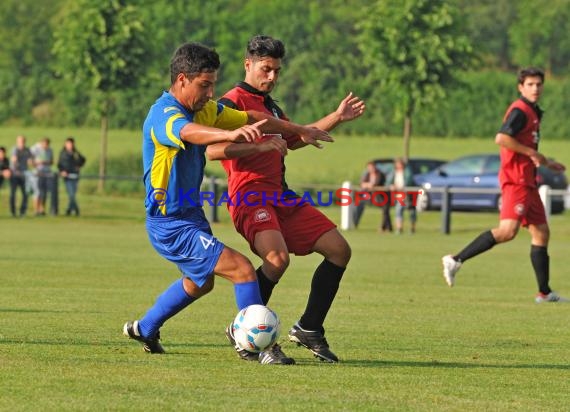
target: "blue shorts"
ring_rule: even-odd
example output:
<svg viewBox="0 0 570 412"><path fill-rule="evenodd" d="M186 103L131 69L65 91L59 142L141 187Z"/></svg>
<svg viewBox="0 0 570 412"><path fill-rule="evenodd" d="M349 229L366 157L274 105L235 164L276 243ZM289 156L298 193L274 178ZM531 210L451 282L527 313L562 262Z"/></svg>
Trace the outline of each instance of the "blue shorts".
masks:
<svg viewBox="0 0 570 412"><path fill-rule="evenodd" d="M159 254L168 260L176 264L184 276L189 278L199 287L203 286L209 276L213 274L214 269L224 248L224 244L214 237L209 224L201 207L185 211L183 215L175 216L160 217L146 216L146 226L150 241Z"/></svg>

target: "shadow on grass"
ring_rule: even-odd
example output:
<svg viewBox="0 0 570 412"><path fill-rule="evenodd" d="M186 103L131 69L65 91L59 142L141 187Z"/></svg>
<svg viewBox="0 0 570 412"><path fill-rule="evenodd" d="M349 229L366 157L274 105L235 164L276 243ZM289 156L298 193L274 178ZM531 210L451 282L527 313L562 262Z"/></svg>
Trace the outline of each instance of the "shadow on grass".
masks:
<svg viewBox="0 0 570 412"><path fill-rule="evenodd" d="M9 308L0 308L0 313L82 313L76 310L55 310L37 309L19 308L21 309ZM85 311L84 313L103 313L101 312Z"/></svg>
<svg viewBox="0 0 570 412"><path fill-rule="evenodd" d="M386 368L395 367L426 368L441 368L464 369L476 369L480 368L484 369L488 368L493 369L542 369L565 370L570 370L570 365L564 364L542 364L538 363L530 364L499 364L479 363L475 362L471 363L459 362L444 362L435 360L423 361L408 361L386 360L349 360L345 361L341 361L343 365L358 367Z"/></svg>
<svg viewBox="0 0 570 412"><path fill-rule="evenodd" d="M393 360L341 360L337 365L313 359L307 353L307 357L296 357L297 367L364 368L423 368L446 369L501 369L556 370L570 370L570 364L554 364L540 363L526 364L498 363L494 364L488 363L445 362L434 360L419 361ZM126 340L122 342L113 341L95 342L93 340L83 341L32 339L0 339L0 345L28 345L105 347L114 351L125 351L140 356L142 348L138 342ZM167 353L161 356L156 355L142 354L144 356L152 356L153 358L190 356L193 349L212 349L216 350L223 348L232 349L229 345L223 344L201 343L165 343ZM239 362L245 364L250 362Z"/></svg>

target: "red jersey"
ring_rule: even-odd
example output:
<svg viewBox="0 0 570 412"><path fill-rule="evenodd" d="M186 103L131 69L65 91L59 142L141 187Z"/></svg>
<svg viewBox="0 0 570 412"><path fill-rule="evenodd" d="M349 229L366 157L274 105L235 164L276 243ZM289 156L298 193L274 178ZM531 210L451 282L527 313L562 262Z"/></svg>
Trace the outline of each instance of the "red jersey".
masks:
<svg viewBox="0 0 570 412"><path fill-rule="evenodd" d="M501 166L499 173L499 180L501 187L506 184L515 184L536 187L536 167L530 158L526 155L520 154L501 146L500 152ZM503 121L505 121L513 109L520 109L525 115L526 119L526 123L522 129L512 137L525 146L530 147L536 150L538 148L540 119L535 109L522 99L517 99L507 110Z"/></svg>
<svg viewBox="0 0 570 412"><path fill-rule="evenodd" d="M279 198L283 192L289 190L285 180L285 169L284 158L277 150L259 153L239 158L223 160L222 164L228 176L228 194L235 205L238 193L242 196L249 192L274 194ZM289 120L269 95L263 93L244 82L240 82L222 97L218 102L242 111L252 110L264 112L284 120ZM299 136L283 136L286 140L289 148L299 141Z"/></svg>

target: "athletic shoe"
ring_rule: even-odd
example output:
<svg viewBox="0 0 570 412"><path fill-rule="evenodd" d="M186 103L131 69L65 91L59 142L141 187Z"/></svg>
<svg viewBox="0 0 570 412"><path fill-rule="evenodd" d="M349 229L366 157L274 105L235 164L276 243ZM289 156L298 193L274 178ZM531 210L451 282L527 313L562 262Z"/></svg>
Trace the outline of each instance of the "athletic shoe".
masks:
<svg viewBox="0 0 570 412"><path fill-rule="evenodd" d="M227 338L230 343L234 348L241 359L248 361L259 361L259 354L250 352L247 351L238 347L232 334L232 329L231 324L226 328L225 333Z"/></svg>
<svg viewBox="0 0 570 412"><path fill-rule="evenodd" d="M308 331L301 328L297 322L290 330L288 334L289 340L305 347L311 351L314 355L316 357L325 362L335 363L339 361L338 357L329 349L329 346L324 336L324 329L322 334L320 331Z"/></svg>
<svg viewBox="0 0 570 412"><path fill-rule="evenodd" d="M295 364L295 360L293 358L289 357L283 352L279 344L274 344L269 350L263 351L259 354L259 363L264 364L272 364L291 365Z"/></svg>
<svg viewBox="0 0 570 412"><path fill-rule="evenodd" d="M452 255L447 255L442 258L443 270L443 276L445 280L449 287L453 287L455 282L455 276L458 271L461 267L462 264L454 259L453 259Z"/></svg>
<svg viewBox="0 0 570 412"><path fill-rule="evenodd" d="M159 341L160 339L160 332L158 331L154 337L150 338L146 338L141 336L138 325L138 321L137 320L133 321L130 321L125 324L123 328L123 334L128 337L135 340L140 341L143 345L143 350L148 353L155 354L164 354L165 352Z"/></svg>
<svg viewBox="0 0 570 412"><path fill-rule="evenodd" d="M565 303L570 302L570 299L559 296L557 293L553 291L548 294L538 293L535 298L535 302L538 303L552 302Z"/></svg>

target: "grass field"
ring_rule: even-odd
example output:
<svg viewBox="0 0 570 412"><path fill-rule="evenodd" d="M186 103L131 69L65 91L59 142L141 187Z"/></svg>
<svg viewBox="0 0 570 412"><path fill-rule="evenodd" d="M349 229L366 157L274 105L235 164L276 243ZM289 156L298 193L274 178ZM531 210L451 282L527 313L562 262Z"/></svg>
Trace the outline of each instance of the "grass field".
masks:
<svg viewBox="0 0 570 412"><path fill-rule="evenodd" d="M452 235L440 234L440 216L437 212L421 213L416 236L376 234L379 212L367 209L359 230L345 233L353 249L353 257L325 326L329 342L342 361L337 365L321 364L307 351L283 340L284 351L297 359L297 366L275 367L240 361L225 340L223 329L236 313L231 284L218 278L215 291L168 322L162 329L163 344L168 352L166 356L146 355L138 344L121 336L122 323L142 315L160 292L178 276L176 269L153 252L145 234L141 200L81 195L82 218L55 217L14 219L0 215L0 411L120 410L279 411L474 410L569 410L568 383L570 376L570 305L534 304L535 285L529 260L529 236L524 231L513 241L467 263L461 271L455 288L449 289L441 278L440 257L463 246L482 230L496 224L496 214L453 214ZM283 335L303 311L311 275L320 258L314 256L294 259L269 304L282 317ZM553 286L563 294L570 294L570 218L568 213L552 218L552 243L550 248ZM224 211L213 230L221 240L247 253L245 242L236 234ZM338 224L340 212L333 208L325 210ZM6 190L0 193L0 203L5 204ZM260 262L248 252L255 264Z"/></svg>

